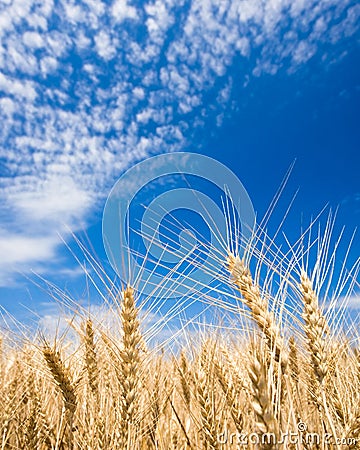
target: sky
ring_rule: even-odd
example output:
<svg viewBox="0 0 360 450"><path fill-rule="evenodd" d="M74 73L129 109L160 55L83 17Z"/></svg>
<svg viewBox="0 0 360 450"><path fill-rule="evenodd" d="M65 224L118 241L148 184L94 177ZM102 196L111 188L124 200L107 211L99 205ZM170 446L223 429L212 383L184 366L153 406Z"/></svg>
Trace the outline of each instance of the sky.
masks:
<svg viewBox="0 0 360 450"><path fill-rule="evenodd" d="M39 278L51 281L77 299L86 297L86 282L83 271L70 250L79 255L73 234L89 238L88 245L106 267L106 258L101 237L101 220L107 196L117 179L134 164L154 155L182 151L204 154L228 166L244 184L259 218L264 215L287 170L295 162L287 185L273 218L274 226L280 221L294 193L298 192L285 227L290 239L296 239L302 227L326 205L338 211L337 224L351 233L360 223L359 141L360 93L359 3L351 0L159 0L152 1L47 0L0 0L0 305L17 318L24 319L34 310L41 315L53 311L52 303ZM359 255L359 240L354 238L353 259Z"/></svg>

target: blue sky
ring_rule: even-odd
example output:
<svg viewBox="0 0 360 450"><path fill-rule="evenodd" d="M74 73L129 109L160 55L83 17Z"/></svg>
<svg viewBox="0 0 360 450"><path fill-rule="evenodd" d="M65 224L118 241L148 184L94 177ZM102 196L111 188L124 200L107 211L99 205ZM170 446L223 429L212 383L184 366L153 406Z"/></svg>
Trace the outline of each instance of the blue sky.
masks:
<svg viewBox="0 0 360 450"><path fill-rule="evenodd" d="M217 159L232 169L245 186L260 217L264 214L286 171L296 158L296 163L273 222L279 221L292 195L299 187L299 192L286 225L286 234L295 239L302 227L327 204L334 208L340 205L337 223L351 231L360 224L359 141L360 94L359 3L351 0L222 0L95 1L3 0L0 6L0 183L1 194L0 253L0 304L18 317L27 317L27 308L47 313L50 308L48 295L34 285L34 272L54 282L77 298L86 297L84 275L58 235L75 248L69 229L83 235L87 233L99 258L106 261L101 238L101 216L108 193L115 182L127 168L149 156L165 152L184 151L198 152ZM358 257L359 241L355 239L353 250Z"/></svg>

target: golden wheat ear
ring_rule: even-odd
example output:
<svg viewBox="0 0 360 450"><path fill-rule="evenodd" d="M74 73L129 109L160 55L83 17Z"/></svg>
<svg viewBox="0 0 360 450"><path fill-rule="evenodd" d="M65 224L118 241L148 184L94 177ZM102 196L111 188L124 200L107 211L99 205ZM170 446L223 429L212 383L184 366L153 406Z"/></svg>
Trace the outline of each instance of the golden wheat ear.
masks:
<svg viewBox="0 0 360 450"><path fill-rule="evenodd" d="M87 319L84 325L84 336L83 336L85 347L85 365L88 378L88 384L91 391L97 401L99 400L99 387L98 383L99 373L95 340L95 335L93 323L91 319Z"/></svg>
<svg viewBox="0 0 360 450"><path fill-rule="evenodd" d="M120 315L123 335L122 340L122 345L119 350L120 373L122 378L121 387L121 441L124 449L128 448L129 442L136 442L136 436L131 436L131 431L134 430L136 419L138 415L138 410L140 393L139 388L141 367L141 352L143 344L143 340L140 329L140 324L138 314L138 309L136 306L133 288L127 287L121 294L121 299L120 303L121 311Z"/></svg>
<svg viewBox="0 0 360 450"><path fill-rule="evenodd" d="M219 422L216 416L216 401L214 393L214 377L213 358L215 347L210 341L205 343L198 356L198 360L195 368L194 377L196 389L196 399L199 412L202 434L206 448L213 450L218 450L219 448L217 437L219 426Z"/></svg>
<svg viewBox="0 0 360 450"><path fill-rule="evenodd" d="M329 341L325 338L330 332L326 319L319 306L318 297L307 274L303 271L301 275L299 287L302 295L303 307L304 331L307 338L307 344L310 355L314 379L315 377L314 396L314 401L321 414L323 408L325 417L332 433L335 442L337 438L337 432L333 418L328 407L327 390L325 384L329 371L329 357L327 349ZM338 444L335 444L336 448L340 448Z"/></svg>
<svg viewBox="0 0 360 450"><path fill-rule="evenodd" d="M249 364L248 371L249 377L251 381L253 402L252 400L252 405L255 416L256 431L261 434L270 433L274 435L274 439L279 440L279 426L277 418L275 416L275 406L273 401L274 395L272 391L275 387L275 386L272 380L272 375L267 359L266 354L260 340L260 345L253 343L250 351L252 359Z"/></svg>
<svg viewBox="0 0 360 450"><path fill-rule="evenodd" d="M231 357L224 347L219 354L214 354L214 369L217 379L225 397L226 406L234 423L237 432L241 434L244 428L244 412L241 404L244 400L244 387L245 381L241 379L237 373L237 370L234 364L231 360L233 355Z"/></svg>
<svg viewBox="0 0 360 450"><path fill-rule="evenodd" d="M319 307L318 301L318 297L313 289L311 281L306 273L302 272L301 276L300 289L302 294L303 306L304 331L307 338L307 343L311 358L314 374L321 385L328 372L328 356L326 348L327 342L326 344L325 336L329 329L325 319Z"/></svg>
<svg viewBox="0 0 360 450"><path fill-rule="evenodd" d="M288 358L283 339L279 325L276 321L274 313L269 310L268 303L266 299L261 294L260 288L258 284L254 282L249 269L241 258L229 252L227 259L228 268L234 283L242 296L241 300L250 310L252 318L258 326L266 338L267 343L270 350L274 355L276 361L281 362L281 366L285 369L287 364Z"/></svg>
<svg viewBox="0 0 360 450"><path fill-rule="evenodd" d="M64 437L67 445L71 448L73 441L73 427L75 411L77 407L77 396L74 383L72 382L72 378L69 369L67 368L62 360L60 353L54 348L52 348L46 344L42 349L42 353L53 380L58 390L61 394L63 402Z"/></svg>

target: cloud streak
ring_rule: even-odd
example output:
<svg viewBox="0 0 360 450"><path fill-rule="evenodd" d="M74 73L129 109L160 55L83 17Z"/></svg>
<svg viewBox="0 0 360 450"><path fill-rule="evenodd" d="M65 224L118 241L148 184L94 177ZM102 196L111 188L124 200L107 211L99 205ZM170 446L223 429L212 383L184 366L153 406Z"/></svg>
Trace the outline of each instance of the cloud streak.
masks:
<svg viewBox="0 0 360 450"><path fill-rule="evenodd" d="M232 76L246 79L285 70L292 73L320 52L325 63L337 57L333 45L345 40L357 33L360 6L349 0L292 0L238 0L217 2L210 0L156 0L140 4L132 1L115 0L110 6L104 2L92 0L73 1L67 0L56 1L14 0L0 5L0 133L1 207L5 212L0 237L0 247L4 256L0 263L0 269L7 281L16 265L39 263L55 255L59 242L55 232L65 232L65 223L75 231L86 223L86 219L98 206L115 180L130 164L150 154L186 148L196 126L200 126L209 114L219 115L216 123L221 124L221 114L231 98ZM210 91L215 91L216 104L211 111L203 98Z"/></svg>

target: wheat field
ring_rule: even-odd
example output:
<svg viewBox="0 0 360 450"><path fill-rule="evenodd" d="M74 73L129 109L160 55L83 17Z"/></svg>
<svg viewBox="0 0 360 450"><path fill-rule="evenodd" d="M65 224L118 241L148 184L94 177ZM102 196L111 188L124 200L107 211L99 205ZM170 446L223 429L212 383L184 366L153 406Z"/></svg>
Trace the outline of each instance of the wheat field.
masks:
<svg viewBox="0 0 360 450"><path fill-rule="evenodd" d="M234 292L232 300L225 295L205 296L205 302L225 314L232 313L231 326L199 327L180 340L176 350L169 351L164 345L150 345L142 325L142 311L138 293L130 284L109 290L119 329L104 326L99 318L83 310L70 324L79 338L69 343L64 337L47 337L40 331L31 338L13 331L4 335L1 342L0 411L1 449L99 449L117 450L160 449L164 450L241 449L295 449L360 448L360 356L356 324L346 319L345 308L339 303L357 287L358 263L337 273L335 269L335 254L330 247L330 227L326 227L324 235L305 245L303 239L287 253L273 250L262 238L247 244L247 251L240 256L234 245L224 244L222 283L226 283ZM315 251L315 258L308 257L310 248Z"/></svg>

